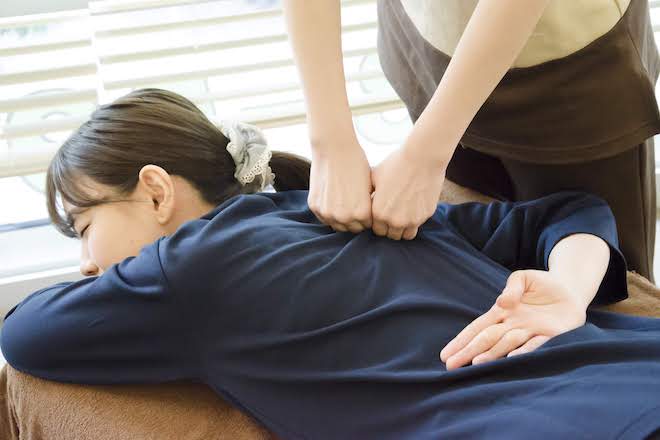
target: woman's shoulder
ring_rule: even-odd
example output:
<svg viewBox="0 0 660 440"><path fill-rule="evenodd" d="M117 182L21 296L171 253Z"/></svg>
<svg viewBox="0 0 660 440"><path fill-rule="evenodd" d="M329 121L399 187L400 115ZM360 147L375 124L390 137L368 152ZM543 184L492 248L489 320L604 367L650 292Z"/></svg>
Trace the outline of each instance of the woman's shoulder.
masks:
<svg viewBox="0 0 660 440"><path fill-rule="evenodd" d="M224 202L202 217L187 222L180 226L175 233L161 240L159 250L164 266L174 273L170 278L177 285L184 285L190 277L200 280L216 276L209 267L232 267L239 273L248 261L258 260L273 249L309 236L321 234L322 228L307 206L306 191L287 191L275 193L259 193L239 195Z"/></svg>
<svg viewBox="0 0 660 440"><path fill-rule="evenodd" d="M211 234L216 239L220 237L229 238L239 232L261 230L273 225L291 221L306 223L314 223L317 219L308 207L307 200L307 190L293 190L278 192L262 192L233 196L199 218L187 222L180 226L174 234L165 240L169 242L184 241L188 243L195 241L209 243Z"/></svg>
<svg viewBox="0 0 660 440"><path fill-rule="evenodd" d="M249 194L243 194L237 195L225 201L203 216L202 219L210 220L218 216L225 218L236 217L251 217L268 214L274 212L307 210L308 206L307 202L308 190L288 190L290 191L270 192L261 192Z"/></svg>

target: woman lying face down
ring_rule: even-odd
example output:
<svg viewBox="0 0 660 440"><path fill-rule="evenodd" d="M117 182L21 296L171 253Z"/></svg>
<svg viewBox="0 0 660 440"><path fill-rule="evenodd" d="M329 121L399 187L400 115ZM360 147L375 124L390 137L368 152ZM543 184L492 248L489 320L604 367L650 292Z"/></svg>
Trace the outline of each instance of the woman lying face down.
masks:
<svg viewBox="0 0 660 440"><path fill-rule="evenodd" d="M88 121L69 138L53 159L47 174L47 203L51 218L58 229L67 236L82 238L81 271L84 275L96 275L127 257L137 255L141 247L163 236L172 234L183 222L200 217L231 196L261 190L271 182L264 181L270 177L262 172L244 186L233 176L238 173L234 158L227 150L228 139L195 105L180 95L163 90L143 88L97 110ZM303 189L308 186L309 164L305 159L282 152L268 152L257 144L265 141L255 133L246 134L251 145L250 153L238 151L247 166L257 165L260 158L267 159L278 171L278 186L283 189ZM240 136L246 125L228 123L223 130ZM243 175L247 180L250 169L244 169ZM61 200L63 210L57 205Z"/></svg>
<svg viewBox="0 0 660 440"><path fill-rule="evenodd" d="M141 89L102 107L59 149L47 173L48 207L54 225L65 234L82 238L81 272L92 277L39 290L9 312L2 331L2 350L13 368L47 379L80 383L155 383L176 380L201 381L283 438L468 438L535 435L575 435L582 430L596 435L629 429L638 434L658 427L658 418L639 418L660 408L660 320L588 310L590 304L604 304L626 299L626 262L617 247L616 223L605 201L585 192L567 191L526 202L441 204L412 241L395 241L371 233L336 232L318 220L307 205L310 163L294 155L270 151L258 129L239 123L226 123L218 130L189 100L168 91Z"/></svg>

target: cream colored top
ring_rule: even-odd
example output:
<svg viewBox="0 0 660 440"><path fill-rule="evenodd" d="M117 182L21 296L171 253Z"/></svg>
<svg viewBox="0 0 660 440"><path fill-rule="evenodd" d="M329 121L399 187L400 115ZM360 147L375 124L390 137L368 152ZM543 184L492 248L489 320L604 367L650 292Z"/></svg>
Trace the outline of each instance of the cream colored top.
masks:
<svg viewBox="0 0 660 440"><path fill-rule="evenodd" d="M569 55L584 47L611 29L619 20L625 12L631 0L551 0L530 38L515 61L512 67L527 67ZM459 40L479 0L401 0L404 9L422 36L437 49L448 55L453 55Z"/></svg>

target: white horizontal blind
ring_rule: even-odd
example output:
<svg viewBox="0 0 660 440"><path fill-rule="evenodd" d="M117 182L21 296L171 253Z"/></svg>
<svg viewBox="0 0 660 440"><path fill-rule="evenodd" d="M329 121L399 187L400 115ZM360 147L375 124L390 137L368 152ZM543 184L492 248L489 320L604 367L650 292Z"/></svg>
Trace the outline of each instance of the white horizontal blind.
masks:
<svg viewBox="0 0 660 440"><path fill-rule="evenodd" d="M0 29L37 29L43 27L59 30L28 44L0 44L0 177L24 175L43 171L63 139L83 122L98 104L108 102L136 88L159 87L179 92L193 101L213 120L235 118L256 124L264 128L295 124L305 121L304 103L286 34L281 8L277 7L245 11L246 1L190 0L116 0L89 2L89 7L84 10L0 20ZM375 0L343 0L342 5L342 35L349 99L354 114L374 113L402 107L402 103L389 87L382 87L385 81L376 56L376 21ZM277 6L278 1L265 2Z"/></svg>
<svg viewBox="0 0 660 440"><path fill-rule="evenodd" d="M248 12L236 9L249 1L189 0L108 0L90 2L87 9L59 13L0 19L0 30L30 31L45 29L44 36L28 43L6 42L0 37L0 177L26 175L43 171L63 139L84 121L98 104L108 102L137 87L161 87L180 92L195 102L212 118L235 118L255 123L265 128L304 122L303 100L285 33L280 8L260 9ZM374 113L401 107L401 103L384 81L376 56L376 23L375 0L343 0L343 36L349 97L354 114ZM651 0L650 5L654 31L660 34L660 0Z"/></svg>

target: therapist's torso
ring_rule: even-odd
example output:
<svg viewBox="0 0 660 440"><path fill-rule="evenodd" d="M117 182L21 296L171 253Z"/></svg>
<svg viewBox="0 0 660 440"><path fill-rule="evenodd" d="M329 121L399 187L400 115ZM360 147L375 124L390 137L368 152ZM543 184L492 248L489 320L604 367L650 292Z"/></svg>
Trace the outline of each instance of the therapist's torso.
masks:
<svg viewBox="0 0 660 440"><path fill-rule="evenodd" d="M464 145L488 154L526 162L563 164L603 158L625 151L660 132L660 116L654 90L660 67L660 61L650 20L649 7L647 0L551 0L531 36L507 73L476 115L462 139ZM477 4L478 0L379 0L379 56L386 76L415 119L421 114L438 85Z"/></svg>

